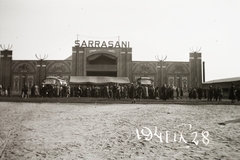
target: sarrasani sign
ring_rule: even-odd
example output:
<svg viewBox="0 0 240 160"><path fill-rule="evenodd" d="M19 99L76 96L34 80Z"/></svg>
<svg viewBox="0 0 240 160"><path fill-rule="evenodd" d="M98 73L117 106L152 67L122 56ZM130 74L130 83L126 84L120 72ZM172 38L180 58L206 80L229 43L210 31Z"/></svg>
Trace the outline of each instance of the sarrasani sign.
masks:
<svg viewBox="0 0 240 160"><path fill-rule="evenodd" d="M106 42L104 41L100 42L102 41L96 41L98 40L94 41L92 40L86 41L84 40L80 42L80 40L75 40L75 42L76 46L83 47L87 47L92 48L90 47L95 48L93 47L98 48L129 48L130 46L130 45L129 41L120 41L122 42L118 41L114 42L115 41L110 41Z"/></svg>

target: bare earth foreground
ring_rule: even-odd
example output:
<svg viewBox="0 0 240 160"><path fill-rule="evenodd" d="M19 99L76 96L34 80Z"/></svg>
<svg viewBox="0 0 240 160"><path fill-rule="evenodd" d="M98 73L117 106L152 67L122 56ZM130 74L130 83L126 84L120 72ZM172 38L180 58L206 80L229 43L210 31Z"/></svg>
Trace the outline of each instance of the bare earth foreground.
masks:
<svg viewBox="0 0 240 160"><path fill-rule="evenodd" d="M55 103L24 103L0 102L0 159L85 159L97 160L100 159L239 159L240 155L240 106L236 105L187 105L165 104L82 104L73 103L69 104ZM139 138L136 132L139 131Z"/></svg>

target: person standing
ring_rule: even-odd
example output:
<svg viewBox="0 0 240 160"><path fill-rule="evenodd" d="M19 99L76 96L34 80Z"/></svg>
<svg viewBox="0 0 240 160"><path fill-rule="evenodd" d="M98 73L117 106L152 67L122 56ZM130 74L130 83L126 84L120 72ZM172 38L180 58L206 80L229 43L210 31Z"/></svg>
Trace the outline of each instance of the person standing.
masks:
<svg viewBox="0 0 240 160"><path fill-rule="evenodd" d="M54 86L54 97L58 97L57 89L58 85L56 83Z"/></svg>
<svg viewBox="0 0 240 160"><path fill-rule="evenodd" d="M219 96L218 93L218 89L216 87L214 90L214 98L217 102Z"/></svg>
<svg viewBox="0 0 240 160"><path fill-rule="evenodd" d="M159 98L159 88L157 86L155 89L155 99L158 100Z"/></svg>
<svg viewBox="0 0 240 160"><path fill-rule="evenodd" d="M106 97L109 98L110 98L110 94L109 85L106 85Z"/></svg>
<svg viewBox="0 0 240 160"><path fill-rule="evenodd" d="M127 99L128 97L128 89L127 85L124 85L124 99Z"/></svg>
<svg viewBox="0 0 240 160"><path fill-rule="evenodd" d="M143 89L141 85L139 85L137 89L137 90L139 101L141 101L142 97Z"/></svg>
<svg viewBox="0 0 240 160"><path fill-rule="evenodd" d="M91 95L90 91L91 93L90 86L88 86L86 87L86 91L87 95L86 93L87 97L90 97Z"/></svg>
<svg viewBox="0 0 240 160"><path fill-rule="evenodd" d="M192 88L189 88L188 91L188 96L190 100L192 97Z"/></svg>
<svg viewBox="0 0 240 160"><path fill-rule="evenodd" d="M4 96L8 97L6 96L8 96L8 91L6 87L4 86L3 85Z"/></svg>
<svg viewBox="0 0 240 160"><path fill-rule="evenodd" d="M180 91L180 99L182 99L183 95L183 90L181 86Z"/></svg>
<svg viewBox="0 0 240 160"><path fill-rule="evenodd" d="M35 83L31 88L31 97L35 97Z"/></svg>
<svg viewBox="0 0 240 160"><path fill-rule="evenodd" d="M229 94L229 98L233 104L234 102L235 104L235 86L232 82L231 85Z"/></svg>
<svg viewBox="0 0 240 160"><path fill-rule="evenodd" d="M205 99L207 99L207 95L205 87L203 90L203 95Z"/></svg>
<svg viewBox="0 0 240 160"><path fill-rule="evenodd" d="M212 86L209 86L208 97L208 101L212 101L213 95L213 91Z"/></svg>
<svg viewBox="0 0 240 160"><path fill-rule="evenodd" d="M82 89L80 85L77 87L77 96L80 98L82 94Z"/></svg>
<svg viewBox="0 0 240 160"><path fill-rule="evenodd" d="M203 91L201 87L200 86L197 90L198 98L199 99L201 100L202 99Z"/></svg>
<svg viewBox="0 0 240 160"><path fill-rule="evenodd" d="M167 88L166 84L164 84L161 89L161 94L162 100L166 101L167 97Z"/></svg>
<svg viewBox="0 0 240 160"><path fill-rule="evenodd" d="M135 92L136 94L134 84L132 83L130 88L129 91L129 96L131 100L132 98L132 103L136 103L135 95L136 97Z"/></svg>
<svg viewBox="0 0 240 160"><path fill-rule="evenodd" d="M38 98L39 94L39 88L36 84L34 87L35 87L35 96L37 96Z"/></svg>
<svg viewBox="0 0 240 160"><path fill-rule="evenodd" d="M116 93L117 95L117 86L118 85L114 84L112 89L113 95L113 99L116 100L116 95L117 97Z"/></svg>
<svg viewBox="0 0 240 160"><path fill-rule="evenodd" d="M23 91L23 95L24 94L23 98L27 99L28 97L28 88L25 84Z"/></svg>
<svg viewBox="0 0 240 160"><path fill-rule="evenodd" d="M113 85L110 85L109 88L109 94L110 98L113 98Z"/></svg>
<svg viewBox="0 0 240 160"><path fill-rule="evenodd" d="M178 100L179 96L179 89L180 88L176 87L176 97Z"/></svg>
<svg viewBox="0 0 240 160"><path fill-rule="evenodd" d="M64 86L60 85L59 92L59 96L62 97L63 97L63 87Z"/></svg>
<svg viewBox="0 0 240 160"><path fill-rule="evenodd" d="M63 91L62 89L63 97L67 97L67 86L65 85L63 85Z"/></svg>
<svg viewBox="0 0 240 160"><path fill-rule="evenodd" d="M121 100L121 86L119 84L115 87L117 87L116 90L116 99Z"/></svg>
<svg viewBox="0 0 240 160"><path fill-rule="evenodd" d="M41 95L42 97L46 97L46 95L47 89L45 85L42 85L41 91Z"/></svg>
<svg viewBox="0 0 240 160"><path fill-rule="evenodd" d="M195 99L197 98L197 92L195 88L192 88L192 98Z"/></svg>
<svg viewBox="0 0 240 160"><path fill-rule="evenodd" d="M7 89L8 93L9 98L11 95L11 87L9 85Z"/></svg>
<svg viewBox="0 0 240 160"><path fill-rule="evenodd" d="M67 98L70 97L71 91L71 87L70 86L66 86L66 96Z"/></svg>
<svg viewBox="0 0 240 160"><path fill-rule="evenodd" d="M0 83L0 97L1 95L2 89L2 85Z"/></svg>
<svg viewBox="0 0 240 160"><path fill-rule="evenodd" d="M239 102L240 100L240 88L238 88L236 92L237 101Z"/></svg>
<svg viewBox="0 0 240 160"><path fill-rule="evenodd" d="M218 98L220 102L221 101L223 96L223 91L219 86L217 90L218 94Z"/></svg>

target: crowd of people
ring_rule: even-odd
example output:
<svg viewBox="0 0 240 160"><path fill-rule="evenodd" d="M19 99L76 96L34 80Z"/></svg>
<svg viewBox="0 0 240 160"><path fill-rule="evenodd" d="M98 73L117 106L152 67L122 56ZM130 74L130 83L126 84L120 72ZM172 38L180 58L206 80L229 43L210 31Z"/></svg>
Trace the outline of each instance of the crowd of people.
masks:
<svg viewBox="0 0 240 160"><path fill-rule="evenodd" d="M209 101L213 101L213 100L217 101L221 101L223 97L223 92L222 88L219 87L215 88L213 88L210 84L209 89L197 88L190 88L188 91L189 94L188 95L189 99L207 99Z"/></svg>
<svg viewBox="0 0 240 160"><path fill-rule="evenodd" d="M30 89L25 85L22 89L22 90L21 94L23 98L36 97L92 97L96 98L100 97L105 98L112 98L116 100L125 99L161 99L165 100L170 99L174 99L174 92L176 89L177 98L182 98L183 96L183 90L182 88L178 88L174 89L174 87L165 85L162 87L157 87L145 85L123 84L124 85L119 84L97 85L71 85L73 86L67 85L44 85L44 84L40 87L36 86L38 85L33 85Z"/></svg>
<svg viewBox="0 0 240 160"><path fill-rule="evenodd" d="M39 86L34 84L29 90L26 84L22 89L22 93L21 91L22 98L36 97L70 97L70 86L64 85L58 86L60 85L51 85L47 84L47 85L42 84L42 85L40 88Z"/></svg>
<svg viewBox="0 0 240 160"><path fill-rule="evenodd" d="M133 104L137 100L141 101L143 99L156 99L156 100L160 99L165 101L171 99L180 99L184 97L188 94L188 99L206 99L209 101L221 101L223 97L223 89L219 87L214 88L210 85L208 89L200 88L189 88L187 91L182 88L176 87L169 85L164 84L164 85L160 87L156 87L152 85L144 85L138 84L136 85L132 83L130 84L119 84L97 85L56 85L44 84L40 87L34 84L32 87L28 88L27 85L23 86L21 94L22 98L37 97L92 97L96 98L100 97L105 98L112 98L116 100L127 99L132 99ZM229 99L231 99L231 102L240 101L240 88L237 89L232 83L229 92ZM0 96L11 96L11 91L10 87L4 87L0 85Z"/></svg>

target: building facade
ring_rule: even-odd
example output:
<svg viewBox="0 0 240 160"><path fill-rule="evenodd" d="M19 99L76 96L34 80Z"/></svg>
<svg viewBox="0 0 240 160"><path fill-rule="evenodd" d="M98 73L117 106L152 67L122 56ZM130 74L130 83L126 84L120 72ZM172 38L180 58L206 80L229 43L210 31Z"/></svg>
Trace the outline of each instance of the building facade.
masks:
<svg viewBox="0 0 240 160"><path fill-rule="evenodd" d="M100 76L123 77L128 77L131 82L136 82L137 79L141 77L149 77L153 79L153 86L162 86L163 84L172 85L176 87L182 87L186 92L189 87L202 87L202 64L201 53L194 52L189 54L189 61L184 62L164 61L132 61L132 48L130 47L128 42L116 42L116 45L111 42L107 43L103 41L100 45L100 41L84 42L81 44L75 41L76 45L72 47L72 55L64 60L46 60L42 59L38 60L13 60L12 58L13 50L2 50L0 56L0 84L6 87L10 86L13 94L19 94L25 83L30 88L33 84L41 85L42 81L48 76L58 76L69 80L70 76Z"/></svg>

